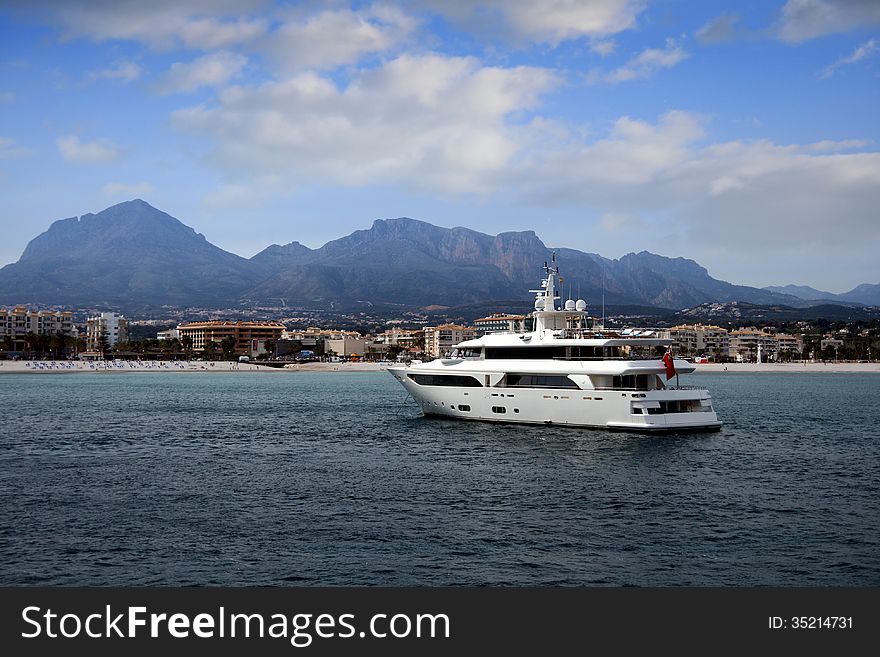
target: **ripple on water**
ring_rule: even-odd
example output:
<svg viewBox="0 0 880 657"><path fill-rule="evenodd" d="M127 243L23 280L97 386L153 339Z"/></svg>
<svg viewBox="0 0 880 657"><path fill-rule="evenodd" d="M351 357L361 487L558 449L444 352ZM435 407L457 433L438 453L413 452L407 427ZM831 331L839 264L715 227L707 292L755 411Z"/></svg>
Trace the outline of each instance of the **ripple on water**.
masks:
<svg viewBox="0 0 880 657"><path fill-rule="evenodd" d="M65 375L4 375L0 380L5 433L0 441L0 584L89 585L472 585L880 585L878 446L875 413L880 377L865 375L701 375L726 426L720 433L652 436L541 427L463 423L422 418L398 384L387 373L198 374L129 373L123 376Z"/></svg>

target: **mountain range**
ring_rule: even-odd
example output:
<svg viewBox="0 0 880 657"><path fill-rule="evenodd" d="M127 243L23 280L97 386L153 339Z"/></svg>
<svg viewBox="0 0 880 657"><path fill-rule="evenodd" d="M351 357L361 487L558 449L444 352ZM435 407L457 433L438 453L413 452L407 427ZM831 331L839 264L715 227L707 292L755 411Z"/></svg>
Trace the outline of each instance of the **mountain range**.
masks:
<svg viewBox="0 0 880 657"><path fill-rule="evenodd" d="M862 284L846 293L838 294L823 291L807 286L789 285L783 286L769 286L762 289L772 292L794 296L804 300L822 303L858 303L868 305L880 305L880 284Z"/></svg>
<svg viewBox="0 0 880 657"><path fill-rule="evenodd" d="M103 305L125 309L164 306L228 307L242 305L279 305L332 308L339 310L373 307L411 308L476 304L521 304L525 309L531 301L527 290L534 288L542 276L542 267L555 250L565 286L591 304L632 305L674 309L688 308L706 302L741 302L802 307L833 301L847 304L880 303L880 285L863 285L844 295L830 295L808 288L753 288L717 280L693 260L660 256L646 251L612 259L567 248L549 249L533 231L507 232L492 236L461 227L448 229L409 218L375 220L371 227L311 249L299 243L273 244L248 260L223 250L178 220L139 199L120 203L99 213L59 220L28 244L18 262L0 268L0 302L93 307ZM816 300L803 296L818 293Z"/></svg>

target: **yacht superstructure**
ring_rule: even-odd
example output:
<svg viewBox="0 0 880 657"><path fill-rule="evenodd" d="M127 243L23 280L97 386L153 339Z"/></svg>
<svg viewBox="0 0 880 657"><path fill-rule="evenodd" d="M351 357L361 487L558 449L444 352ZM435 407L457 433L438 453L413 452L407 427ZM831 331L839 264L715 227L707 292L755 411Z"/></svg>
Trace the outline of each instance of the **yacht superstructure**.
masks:
<svg viewBox="0 0 880 657"><path fill-rule="evenodd" d="M535 295L532 331L493 333L460 343L448 357L389 368L392 375L402 384L419 405L424 414L472 420L534 424L553 424L644 432L698 430L718 430L721 426L708 391L703 388L677 385L678 375L694 372L692 363L671 357L669 342L649 333L607 331L588 315L584 300L569 300L557 308L558 268L554 259L544 265L545 277Z"/></svg>

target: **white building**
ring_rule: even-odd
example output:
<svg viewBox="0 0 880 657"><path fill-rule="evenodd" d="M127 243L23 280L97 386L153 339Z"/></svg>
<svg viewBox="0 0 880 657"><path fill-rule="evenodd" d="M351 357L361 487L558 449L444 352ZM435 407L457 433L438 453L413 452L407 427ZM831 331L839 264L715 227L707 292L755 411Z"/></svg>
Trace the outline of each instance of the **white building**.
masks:
<svg viewBox="0 0 880 657"><path fill-rule="evenodd" d="M802 338L794 335L778 333L775 336L777 343L777 349L779 353L786 353L795 358L800 358L802 352L804 347Z"/></svg>
<svg viewBox="0 0 880 657"><path fill-rule="evenodd" d="M170 329L163 331L157 332L156 340L163 341L168 341L176 339L180 340L180 333L178 329Z"/></svg>
<svg viewBox="0 0 880 657"><path fill-rule="evenodd" d="M355 356L359 358L364 356L366 348L366 343L365 339L346 336L334 339L325 339L324 344L324 351L325 355L335 355L345 357Z"/></svg>
<svg viewBox="0 0 880 657"><path fill-rule="evenodd" d="M408 330L396 328L392 328L376 336L376 342L392 346L401 347L405 349L411 349L417 347L423 339L424 333L422 330Z"/></svg>
<svg viewBox="0 0 880 657"><path fill-rule="evenodd" d="M59 333L71 339L80 337L73 321L73 313L69 311L39 311L31 310L26 306L17 306L10 310L4 307L0 307L0 341L11 341L12 351L20 351L26 349L26 334L31 333L42 335L55 336Z"/></svg>
<svg viewBox="0 0 880 657"><path fill-rule="evenodd" d="M674 326L668 330L669 337L675 341L678 353L695 355L726 356L730 347L730 334L726 329L712 325L694 324Z"/></svg>
<svg viewBox="0 0 880 657"><path fill-rule="evenodd" d="M769 362L776 359L778 348L777 340L772 334L753 328L746 328L730 332L729 347L729 356L739 362Z"/></svg>
<svg viewBox="0 0 880 657"><path fill-rule="evenodd" d="M496 332L524 332L525 328L525 321L526 317L523 315L514 315L503 313L494 313L488 316L474 320L474 324L477 331L480 335Z"/></svg>
<svg viewBox="0 0 880 657"><path fill-rule="evenodd" d="M101 345L101 336L106 334L107 346L113 347L118 343L128 341L128 320L122 315L112 312L102 312L100 316L88 318L87 323L87 349L90 351L100 351Z"/></svg>
<svg viewBox="0 0 880 657"><path fill-rule="evenodd" d="M476 337L476 329L459 325L449 324L433 327L425 327L423 330L425 337L425 344L424 348L425 354L436 358L444 355L452 350L455 345L466 340L470 340Z"/></svg>

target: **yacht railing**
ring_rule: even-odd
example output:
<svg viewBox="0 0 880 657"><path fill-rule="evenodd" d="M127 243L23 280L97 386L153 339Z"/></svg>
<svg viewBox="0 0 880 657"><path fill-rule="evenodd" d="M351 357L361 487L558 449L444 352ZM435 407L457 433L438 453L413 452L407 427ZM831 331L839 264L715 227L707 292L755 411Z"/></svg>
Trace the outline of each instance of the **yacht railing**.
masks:
<svg viewBox="0 0 880 657"><path fill-rule="evenodd" d="M639 392L654 392L668 390L707 390L707 388L703 386L667 386L664 388L655 388L651 389L639 388L611 387L598 387L592 388L592 390L601 391Z"/></svg>
<svg viewBox="0 0 880 657"><path fill-rule="evenodd" d="M655 361L660 361L660 356L641 356L637 355L635 356L587 356L567 357L557 356L552 358L552 360L569 361L646 361L650 360Z"/></svg>

